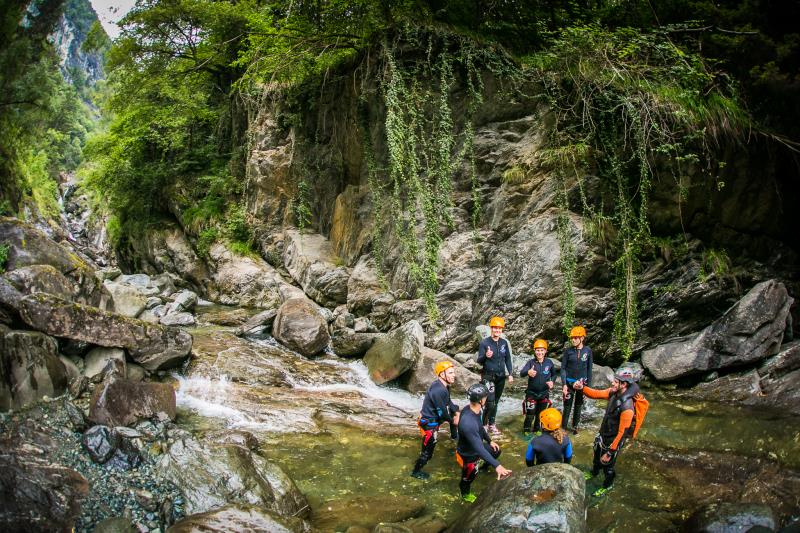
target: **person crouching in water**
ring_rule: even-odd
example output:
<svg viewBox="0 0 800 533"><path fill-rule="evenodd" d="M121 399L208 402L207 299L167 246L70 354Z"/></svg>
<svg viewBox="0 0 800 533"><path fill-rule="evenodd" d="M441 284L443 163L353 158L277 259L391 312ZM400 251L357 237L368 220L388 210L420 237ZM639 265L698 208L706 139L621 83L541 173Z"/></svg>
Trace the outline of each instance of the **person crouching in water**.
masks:
<svg viewBox="0 0 800 533"><path fill-rule="evenodd" d="M468 392L470 405L462 410L458 425L458 441L456 459L462 469L460 488L462 499L470 503L474 502L476 497L469 489L478 472L478 465L480 458L489 466L495 469L498 480L510 476L513 472L503 467L497 459L501 453L499 445L491 440L482 423L481 415L489 394L488 388L482 383L475 383L469 387Z"/></svg>
<svg viewBox="0 0 800 533"><path fill-rule="evenodd" d="M550 390L554 385L554 363L546 356L548 345L547 341L537 338L534 343L534 349L535 357L527 361L520 371L520 377L529 377L523 405L523 412L525 416L523 424L523 435L528 436L532 429L534 433L540 431L540 413L553 405L549 398ZM533 428L530 427L533 422Z"/></svg>
<svg viewBox="0 0 800 533"><path fill-rule="evenodd" d="M459 421L459 407L450 400L449 386L455 382L455 369L453 363L445 360L437 363L434 368L434 372L437 378L429 387L425 395L418 423L422 437L421 452L410 475L418 479L425 480L429 479L431 475L421 470L432 457L437 441L437 435L440 425L444 422L448 422L451 427L451 434L455 437L455 429Z"/></svg>
<svg viewBox="0 0 800 533"><path fill-rule="evenodd" d="M565 431L561 428L562 416L558 410L552 407L540 412L541 426L545 432L541 435L533 438L530 442L527 449L525 459L527 466L550 463L570 463L573 455L572 445Z"/></svg>
<svg viewBox="0 0 800 533"><path fill-rule="evenodd" d="M635 427L635 409L633 397L640 391L633 374L628 368L620 371L615 375L611 388L603 390L595 390L577 381L574 388L581 391L586 396L593 399L607 399L608 403L604 417L594 443L594 456L591 477L597 476L602 468L605 476L602 487L596 490L592 495L597 497L605 495L612 487L615 476L615 471L614 467L619 454L627 441L632 435Z"/></svg>

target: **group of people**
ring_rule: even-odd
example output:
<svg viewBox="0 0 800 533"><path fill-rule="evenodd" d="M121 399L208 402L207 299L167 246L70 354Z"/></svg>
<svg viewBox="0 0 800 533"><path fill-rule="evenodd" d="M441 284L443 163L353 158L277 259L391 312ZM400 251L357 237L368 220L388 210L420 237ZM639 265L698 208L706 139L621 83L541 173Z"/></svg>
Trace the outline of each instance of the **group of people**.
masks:
<svg viewBox="0 0 800 533"><path fill-rule="evenodd" d="M529 378L522 407L524 417L523 434L530 437L525 458L527 466L555 462L571 463L573 451L567 429L578 435L584 397L609 400L595 443L592 471L584 474L587 480L603 471L605 475L602 486L594 492L593 496L602 496L611 488L614 481L617 456L629 438L634 435L641 422L636 420L635 401L646 402L641 395L633 372L624 368L615 374L611 387L602 390L591 388L593 362L591 349L585 345L586 331L582 325L570 330L571 346L562 355L560 372L564 414L552 407L550 392L555 386L555 369L553 361L547 358L548 342L537 338L533 344L534 357L527 361L518 376ZM495 470L498 480L510 476L512 471L502 466L498 459L501 453L500 447L491 437L502 434L496 424L497 408L506 383L513 382L512 353L507 340L501 336L506 322L500 317L493 317L489 323L491 334L479 343L477 362L482 366L481 381L468 387L469 404L462 409L451 400L449 388L455 381L455 368L451 361L439 361L434 368L436 379L426 391L418 423L422 437L422 449L410 476L426 481L431 476L422 469L432 457L436 444L439 427L446 422L450 425L451 437L457 441L456 459L461 468L460 492L464 501L473 502L477 497L469 490L483 460L483 468ZM567 427L571 415L573 425Z"/></svg>

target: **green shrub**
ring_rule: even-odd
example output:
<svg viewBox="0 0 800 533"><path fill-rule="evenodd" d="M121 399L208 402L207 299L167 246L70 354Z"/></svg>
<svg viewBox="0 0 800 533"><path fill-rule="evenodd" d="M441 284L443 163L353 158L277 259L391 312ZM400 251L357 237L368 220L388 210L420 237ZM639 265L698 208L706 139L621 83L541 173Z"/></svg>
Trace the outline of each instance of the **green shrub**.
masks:
<svg viewBox="0 0 800 533"><path fill-rule="evenodd" d="M8 258L8 254L10 246L6 244L0 244L0 273L5 272L5 266Z"/></svg>

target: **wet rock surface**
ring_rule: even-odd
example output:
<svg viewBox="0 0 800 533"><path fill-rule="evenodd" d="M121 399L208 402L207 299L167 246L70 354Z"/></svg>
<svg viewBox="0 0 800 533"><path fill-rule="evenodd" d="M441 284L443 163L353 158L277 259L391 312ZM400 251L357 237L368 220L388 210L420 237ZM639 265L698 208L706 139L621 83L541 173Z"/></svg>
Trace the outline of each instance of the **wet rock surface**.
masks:
<svg viewBox="0 0 800 533"><path fill-rule="evenodd" d="M697 510L684 524L681 530L687 533L712 533L762 531L775 531L778 523L772 510L768 506L743 503L714 503Z"/></svg>
<svg viewBox="0 0 800 533"><path fill-rule="evenodd" d="M452 526L448 531L457 532L475 532L492 531L505 532L540 531L583 532L586 528L584 501L584 480L582 472L568 464L550 463L514 473L511 477L494 483L481 493L477 500Z"/></svg>
<svg viewBox="0 0 800 533"><path fill-rule="evenodd" d="M176 523L168 529L166 533L225 533L237 531L267 532L274 533L302 533L308 530L308 525L300 518L283 517L267 510L253 506L237 505L229 505L203 513L199 513L188 516Z"/></svg>
<svg viewBox="0 0 800 533"><path fill-rule="evenodd" d="M317 306L307 298L293 298L288 300L279 308L272 327L274 337L280 342L290 348L306 356L312 356L317 354L327 347L330 341L330 336L328 331L327 322L318 310Z"/></svg>
<svg viewBox="0 0 800 533"><path fill-rule="evenodd" d="M321 505L319 509L315 509L311 518L311 522L316 529L325 532L340 531L345 530L349 527L357 527L372 528L382 522L398 522L418 516L424 511L425 504L419 500L405 496L388 497L384 496L362 496L350 499L329 501Z"/></svg>
<svg viewBox="0 0 800 533"><path fill-rule="evenodd" d="M378 338L364 356L364 361L368 368L373 381L378 384L383 384L398 377L415 366L420 358L424 343L424 331L418 322L412 321L401 327Z"/></svg>

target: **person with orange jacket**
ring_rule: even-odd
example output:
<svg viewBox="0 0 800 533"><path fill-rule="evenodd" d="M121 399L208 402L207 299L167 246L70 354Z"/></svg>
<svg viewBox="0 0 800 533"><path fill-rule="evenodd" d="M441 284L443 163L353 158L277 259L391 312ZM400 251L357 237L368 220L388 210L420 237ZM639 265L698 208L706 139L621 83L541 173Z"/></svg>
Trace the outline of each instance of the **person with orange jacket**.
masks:
<svg viewBox="0 0 800 533"><path fill-rule="evenodd" d="M453 439L457 438L457 429L459 418L459 407L451 401L449 388L455 381L455 371L454 364L450 361L444 360L438 362L433 369L437 378L428 388L425 395L418 424L422 438L421 451L410 475L420 480L429 480L430 474L421 470L432 457L437 441L437 436L440 425L444 422L449 422Z"/></svg>
<svg viewBox="0 0 800 533"><path fill-rule="evenodd" d="M597 497L602 496L611 489L615 478L615 464L619 454L627 441L632 435L636 426L634 398L639 391L633 372L628 369L621 369L615 376L610 388L602 390L590 388L579 381L574 384L575 390L580 391L586 396L593 399L607 399L608 403L604 417L594 443L594 456L591 477L597 476L602 468L605 475L603 485L592 494Z"/></svg>

